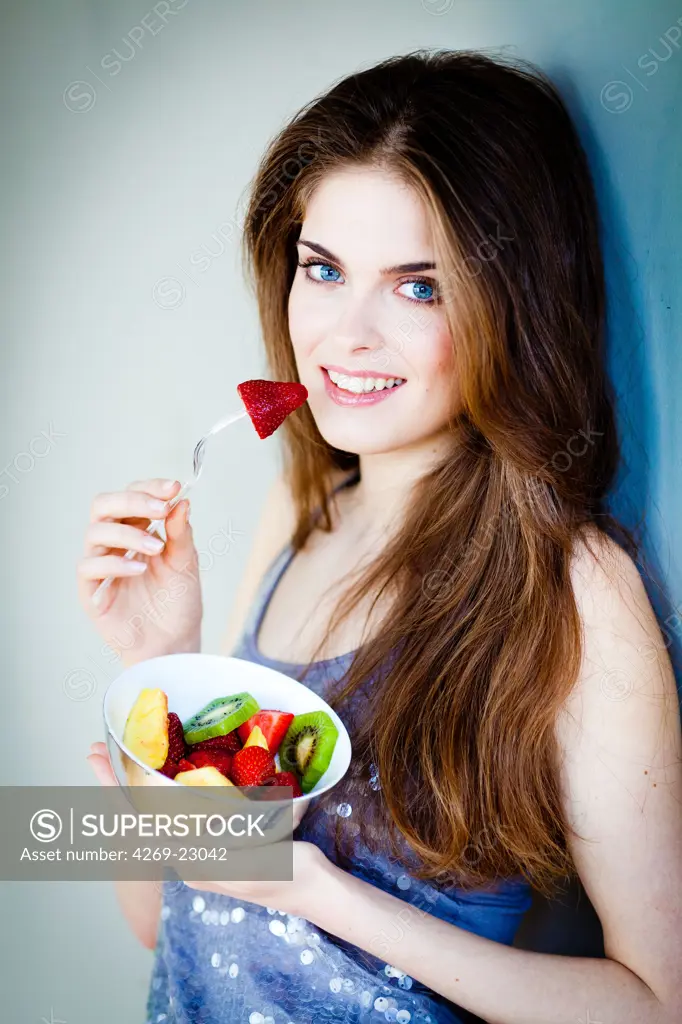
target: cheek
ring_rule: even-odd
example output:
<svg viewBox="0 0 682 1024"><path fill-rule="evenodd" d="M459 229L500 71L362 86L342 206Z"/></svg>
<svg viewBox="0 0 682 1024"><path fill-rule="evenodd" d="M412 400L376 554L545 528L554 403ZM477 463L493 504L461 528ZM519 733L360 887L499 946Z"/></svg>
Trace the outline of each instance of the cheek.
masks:
<svg viewBox="0 0 682 1024"><path fill-rule="evenodd" d="M288 305L288 319L290 335L294 348L300 351L308 350L322 339L328 329L329 313L325 311L324 303L315 300L305 282L296 279L290 291Z"/></svg>
<svg viewBox="0 0 682 1024"><path fill-rule="evenodd" d="M433 326L426 336L421 338L419 345L413 346L405 355L416 371L419 378L423 381L424 389L435 396L447 390L451 383L454 370L454 357L451 338L447 325L444 323Z"/></svg>

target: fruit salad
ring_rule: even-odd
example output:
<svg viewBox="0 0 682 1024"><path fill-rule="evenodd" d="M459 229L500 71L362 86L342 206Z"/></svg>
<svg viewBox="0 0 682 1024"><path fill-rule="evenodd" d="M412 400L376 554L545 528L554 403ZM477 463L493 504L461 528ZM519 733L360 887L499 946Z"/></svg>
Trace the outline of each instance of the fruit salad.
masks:
<svg viewBox="0 0 682 1024"><path fill-rule="evenodd" d="M139 694L127 718L122 742L144 764L178 783L191 786L279 787L292 786L294 798L311 791L329 767L338 737L338 730L328 713L322 710L298 714L272 709L261 709L253 696L246 692L215 698L183 723L175 712L169 712L167 694L160 688L144 688Z"/></svg>

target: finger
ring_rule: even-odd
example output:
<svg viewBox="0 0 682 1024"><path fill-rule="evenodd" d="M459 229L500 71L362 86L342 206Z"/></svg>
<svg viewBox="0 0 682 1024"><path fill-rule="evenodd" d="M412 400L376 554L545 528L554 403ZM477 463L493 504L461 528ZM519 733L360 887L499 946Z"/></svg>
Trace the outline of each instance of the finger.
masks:
<svg viewBox="0 0 682 1024"><path fill-rule="evenodd" d="M85 758L90 764L100 784L104 786L117 786L118 782L112 768L108 758L98 754L90 754Z"/></svg>
<svg viewBox="0 0 682 1024"><path fill-rule="evenodd" d="M170 565L180 565L185 563L194 556L194 544L193 533L189 518L190 502L186 499L182 499L165 519L166 540L165 557Z"/></svg>
<svg viewBox="0 0 682 1024"><path fill-rule="evenodd" d="M102 493L95 496L90 511L90 521L94 522L100 520L137 518L153 520L165 518L168 513L168 506L166 501L145 492L133 490L120 492Z"/></svg>
<svg viewBox="0 0 682 1024"><path fill-rule="evenodd" d="M79 580L89 581L94 580L102 580L108 577L126 577L139 575L146 571L148 563L139 558L127 559L122 556L112 555L104 555L95 557L83 558L77 563L77 573Z"/></svg>
<svg viewBox="0 0 682 1024"><path fill-rule="evenodd" d="M101 555L112 549L125 552L130 549L151 555L159 554L164 549L164 543L155 532L147 532L132 525L106 521L96 521L88 526L85 536L84 555L88 556Z"/></svg>
<svg viewBox="0 0 682 1024"><path fill-rule="evenodd" d="M163 500L168 500L174 496L181 486L179 481L161 478L148 479L150 480L134 481L128 485L127 490L145 492L153 496Z"/></svg>

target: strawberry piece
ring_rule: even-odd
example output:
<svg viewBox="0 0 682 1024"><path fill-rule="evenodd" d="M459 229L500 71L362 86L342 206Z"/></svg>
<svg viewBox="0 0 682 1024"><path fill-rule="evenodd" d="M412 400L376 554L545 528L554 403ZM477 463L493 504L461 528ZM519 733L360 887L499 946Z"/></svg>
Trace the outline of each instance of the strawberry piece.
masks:
<svg viewBox="0 0 682 1024"><path fill-rule="evenodd" d="M177 763L186 756L186 745L181 721L179 717L176 713L168 712L168 758Z"/></svg>
<svg viewBox="0 0 682 1024"><path fill-rule="evenodd" d="M236 786L261 786L261 778L275 773L276 769L274 759L269 751L262 747L256 746L243 748L233 755L231 770L231 779Z"/></svg>
<svg viewBox="0 0 682 1024"><path fill-rule="evenodd" d="M196 765L184 758L179 761L178 766L178 772L193 770L196 768Z"/></svg>
<svg viewBox="0 0 682 1024"><path fill-rule="evenodd" d="M260 728L268 745L269 752L274 755L277 751L294 717L293 713L288 713L277 710L267 709L261 709L237 729L238 736L243 742L247 741L250 734L256 725Z"/></svg>
<svg viewBox="0 0 682 1024"><path fill-rule="evenodd" d="M190 746L191 752L202 750L220 750L232 754L236 753L243 746L236 729L224 735L218 735L196 743Z"/></svg>
<svg viewBox="0 0 682 1024"><path fill-rule="evenodd" d="M207 765L211 765L228 778L232 762L232 755L224 751L218 750L194 750L188 756L188 760L196 768L201 768Z"/></svg>
<svg viewBox="0 0 682 1024"><path fill-rule="evenodd" d="M278 428L288 415L304 403L308 397L308 391L302 384L295 382L283 382L260 379L246 380L237 385L237 390L260 438L263 439L270 435Z"/></svg>
<svg viewBox="0 0 682 1024"><path fill-rule="evenodd" d="M273 787L290 786L293 788L293 797L303 796L303 794L299 780L292 772L288 771L275 772L272 776L264 777L260 785Z"/></svg>
<svg viewBox="0 0 682 1024"><path fill-rule="evenodd" d="M158 771L169 778L174 779L176 774L181 770L178 764L168 756L164 764Z"/></svg>

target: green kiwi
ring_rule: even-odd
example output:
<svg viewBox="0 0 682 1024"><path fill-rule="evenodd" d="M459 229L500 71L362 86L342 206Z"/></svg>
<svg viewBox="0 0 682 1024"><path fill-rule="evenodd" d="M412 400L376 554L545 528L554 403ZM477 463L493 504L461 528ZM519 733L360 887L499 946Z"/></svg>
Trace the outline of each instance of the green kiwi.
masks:
<svg viewBox="0 0 682 1024"><path fill-rule="evenodd" d="M303 793L309 793L330 765L338 734L338 729L328 714L323 710L296 715L292 720L279 748L279 758L282 771L293 771L300 777Z"/></svg>
<svg viewBox="0 0 682 1024"><path fill-rule="evenodd" d="M254 696L247 692L241 692L235 695L214 699L183 723L184 740L190 745L215 736L228 734L237 728L261 709Z"/></svg>

